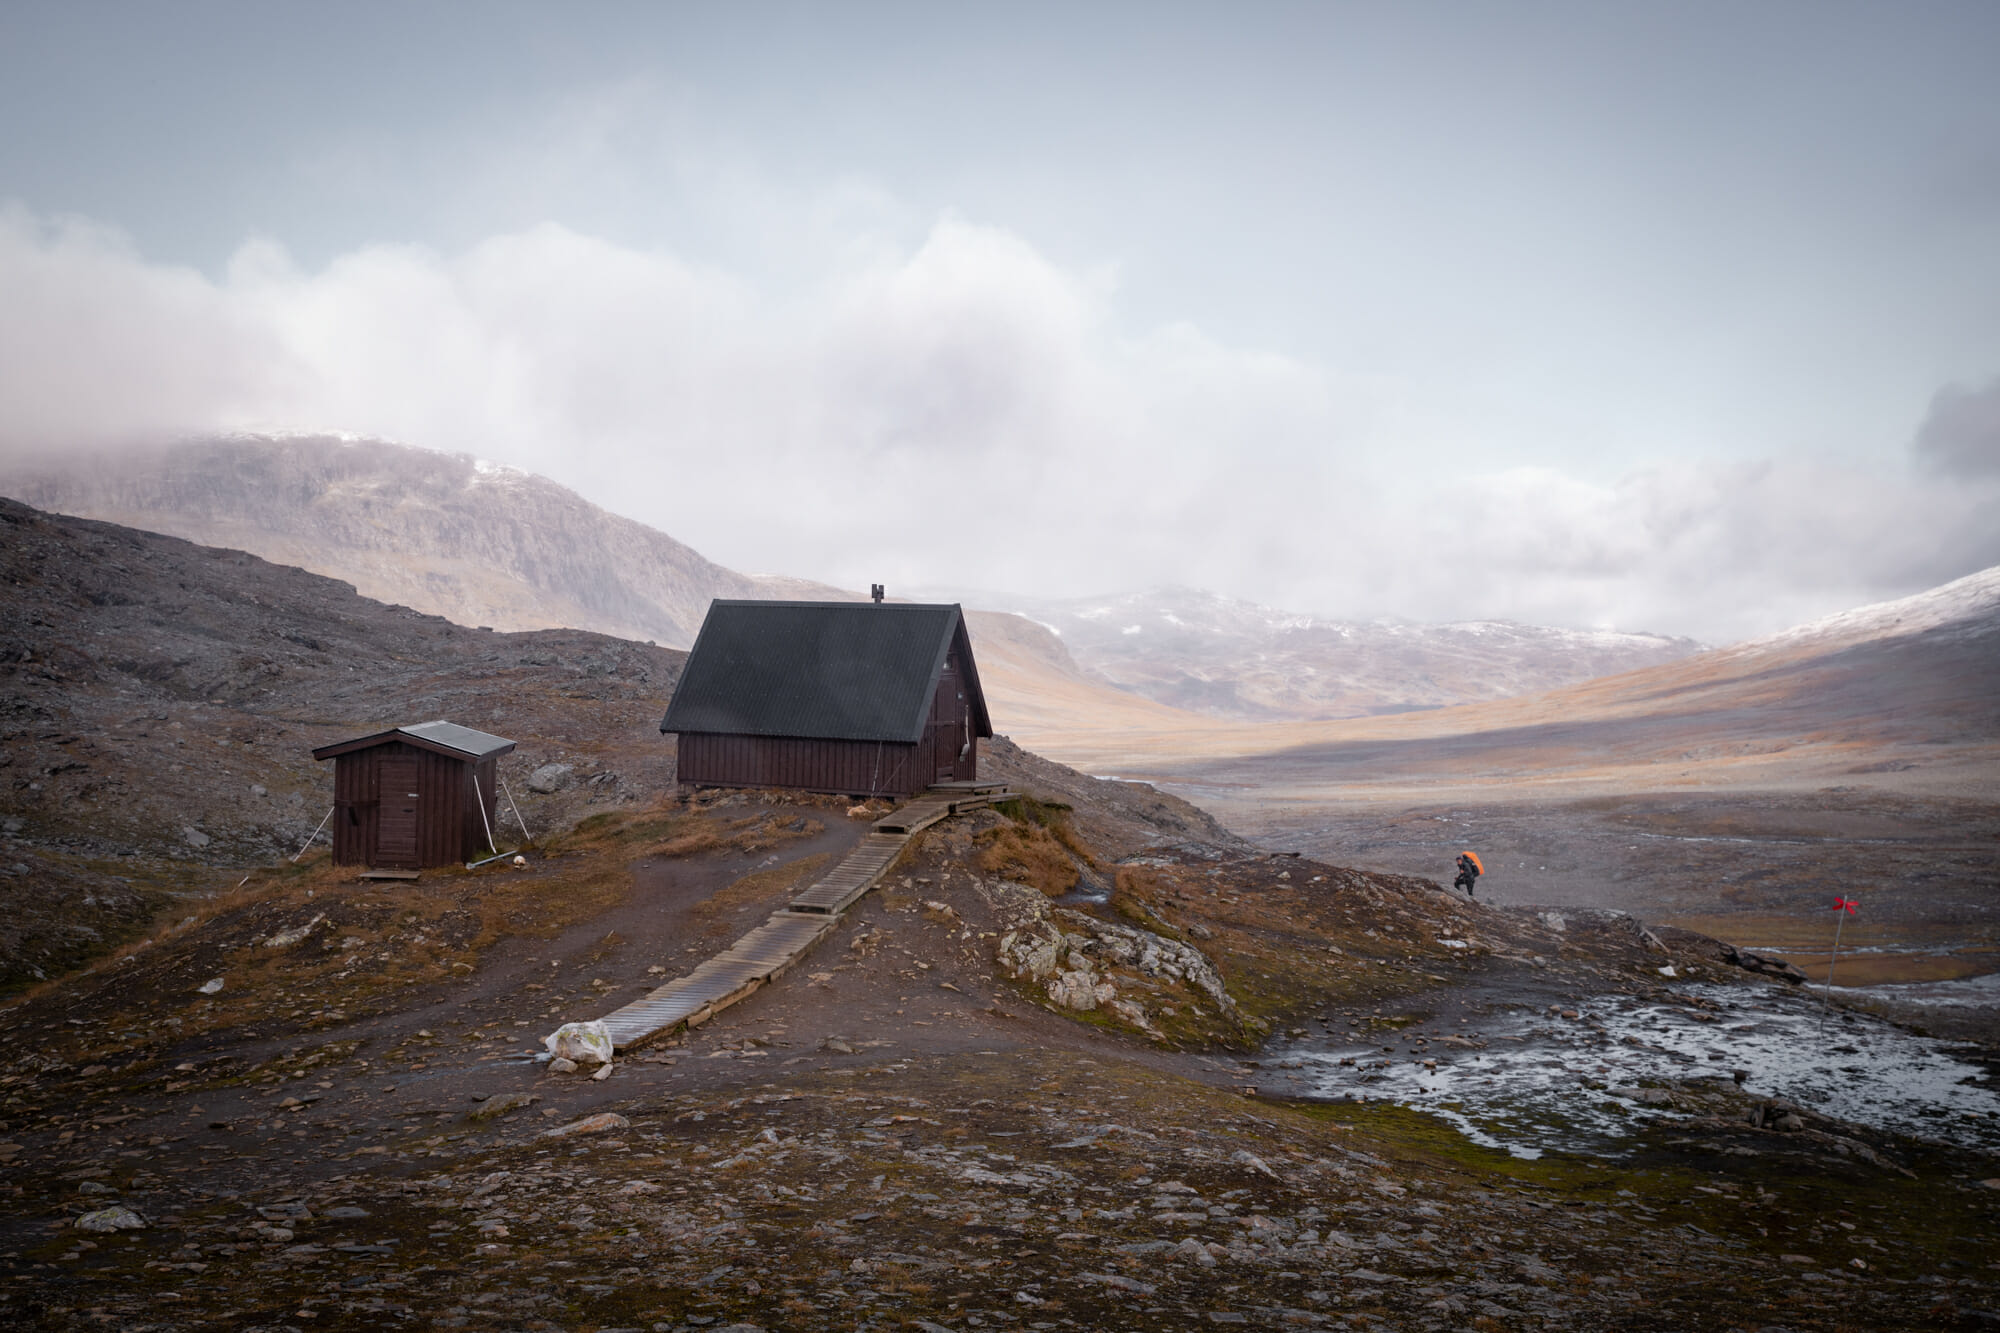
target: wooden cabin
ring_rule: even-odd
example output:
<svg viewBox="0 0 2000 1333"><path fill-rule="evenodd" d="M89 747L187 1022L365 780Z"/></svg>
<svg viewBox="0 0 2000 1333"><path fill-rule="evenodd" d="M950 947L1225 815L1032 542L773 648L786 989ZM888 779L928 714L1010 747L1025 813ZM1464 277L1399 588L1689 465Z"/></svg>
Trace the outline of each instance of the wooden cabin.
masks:
<svg viewBox="0 0 2000 1333"><path fill-rule="evenodd" d="M837 603L717 600L712 603L659 729L678 734L678 780L696 785L794 788L856 796L909 796L939 782L975 780L979 739L993 734L961 608L957 604Z"/></svg>
<svg viewBox="0 0 2000 1333"><path fill-rule="evenodd" d="M411 870L466 862L491 854L490 832L496 820L497 757L515 750L515 742L443 720L398 728L314 749L314 759L335 761L335 805L332 822L334 864Z"/></svg>

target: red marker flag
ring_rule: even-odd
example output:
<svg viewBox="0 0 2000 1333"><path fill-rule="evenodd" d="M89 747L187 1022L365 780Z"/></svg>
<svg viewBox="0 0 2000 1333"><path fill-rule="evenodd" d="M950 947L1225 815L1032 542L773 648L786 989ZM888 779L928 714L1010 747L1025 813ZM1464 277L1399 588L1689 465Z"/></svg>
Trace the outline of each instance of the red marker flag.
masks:
<svg viewBox="0 0 2000 1333"><path fill-rule="evenodd" d="M1858 913L1858 902L1837 895L1832 909L1837 913L1836 920L1836 933L1828 963L1828 973L1826 990L1823 994L1821 1025L1821 1032L1824 1032L1825 1013L1833 982L1834 968L1837 959L1842 927L1844 927L1845 915Z"/></svg>

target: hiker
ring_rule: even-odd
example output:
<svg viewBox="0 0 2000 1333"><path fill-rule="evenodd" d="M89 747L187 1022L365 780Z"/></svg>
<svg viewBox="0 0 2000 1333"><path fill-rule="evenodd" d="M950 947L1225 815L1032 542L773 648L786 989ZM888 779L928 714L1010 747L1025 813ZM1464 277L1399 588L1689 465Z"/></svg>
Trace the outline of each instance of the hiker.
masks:
<svg viewBox="0 0 2000 1333"><path fill-rule="evenodd" d="M1474 896L1474 885L1483 872L1483 865L1475 852L1467 850L1460 853L1456 862L1459 872L1453 883L1454 888L1463 888L1470 898Z"/></svg>

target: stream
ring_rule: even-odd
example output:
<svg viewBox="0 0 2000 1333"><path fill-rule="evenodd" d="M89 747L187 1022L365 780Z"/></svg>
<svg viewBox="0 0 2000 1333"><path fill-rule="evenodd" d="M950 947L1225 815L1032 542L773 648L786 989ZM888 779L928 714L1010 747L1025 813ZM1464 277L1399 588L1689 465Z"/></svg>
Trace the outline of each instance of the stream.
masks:
<svg viewBox="0 0 2000 1333"><path fill-rule="evenodd" d="M1425 1111L1453 1125L1471 1141L1530 1159L1552 1150L1611 1157L1629 1152L1638 1117L1669 1114L1654 1089L1699 1080L1737 1081L1751 1096L1787 1098L1829 1117L2000 1155L2000 1088L1989 1071L1964 1057L1965 1047L1918 1035L1866 1014L1822 1009L1814 993L1690 985L1682 993L1697 1003L1677 1003L1607 992L1560 1010L1505 1009L1457 1020L1464 1036L1485 1044L1479 1050L1449 1044L1437 1034L1418 1048L1417 1027L1429 1034L1452 1023L1428 1023L1364 1044L1326 1036L1273 1044L1262 1067L1286 1083L1286 1091L1334 1099L1383 1100Z"/></svg>

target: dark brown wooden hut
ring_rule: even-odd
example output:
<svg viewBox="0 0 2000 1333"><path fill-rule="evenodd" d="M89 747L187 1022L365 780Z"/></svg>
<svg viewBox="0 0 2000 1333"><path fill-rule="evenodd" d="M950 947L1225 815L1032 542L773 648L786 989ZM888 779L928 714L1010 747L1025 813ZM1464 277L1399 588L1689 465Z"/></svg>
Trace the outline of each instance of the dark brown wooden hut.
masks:
<svg viewBox="0 0 2000 1333"><path fill-rule="evenodd" d="M786 787L859 796L912 794L938 782L977 778L977 740L993 734L961 608L955 604L833 603L716 600L712 603L659 729L678 734L678 779L696 785Z"/></svg>
<svg viewBox="0 0 2000 1333"><path fill-rule="evenodd" d="M442 720L393 729L313 750L315 760L335 760L335 807L332 823L334 863L382 868L417 869L474 860L489 853L489 831L496 819L496 758L515 749L515 742Z"/></svg>

